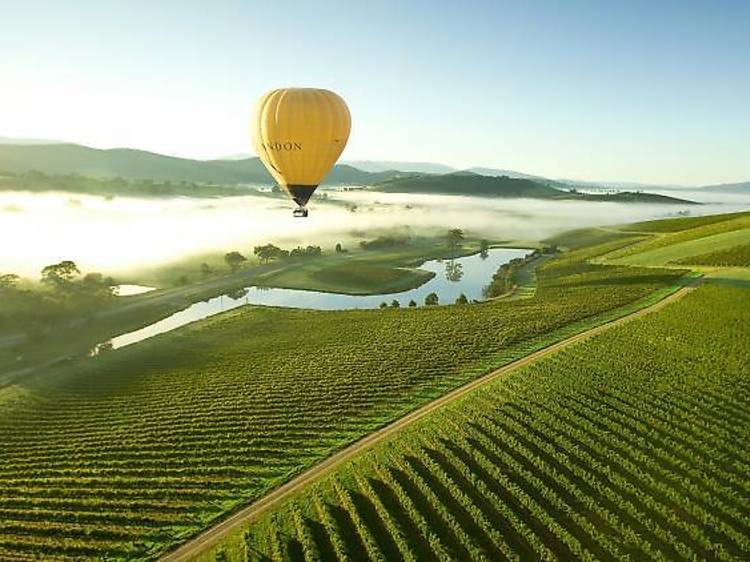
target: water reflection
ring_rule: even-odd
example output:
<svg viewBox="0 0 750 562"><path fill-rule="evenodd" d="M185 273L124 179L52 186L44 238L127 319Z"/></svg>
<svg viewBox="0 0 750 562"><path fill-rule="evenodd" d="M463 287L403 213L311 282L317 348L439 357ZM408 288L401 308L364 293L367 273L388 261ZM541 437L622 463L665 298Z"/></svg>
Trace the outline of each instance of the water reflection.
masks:
<svg viewBox="0 0 750 562"><path fill-rule="evenodd" d="M238 300L243 299L241 298L247 297L248 293L249 293L248 288L238 288L238 289L225 293L224 297L225 296L231 299Z"/></svg>
<svg viewBox="0 0 750 562"><path fill-rule="evenodd" d="M445 277L448 281L453 282L458 282L462 279L463 275L463 267L461 263L454 259L445 261ZM481 259L481 253L480 256Z"/></svg>
<svg viewBox="0 0 750 562"><path fill-rule="evenodd" d="M422 307L426 297L432 293L438 295L439 303L452 304L463 293L469 301L482 299L484 289L499 266L516 258L521 258L530 252L525 249L490 249L485 260L478 254L450 260L429 260L419 268L431 272L435 275L427 282L417 288L397 293L360 296L301 290L253 286L236 290L195 304L162 320L138 330L115 337L107 344L116 349L174 329L189 323L248 304L325 310L370 309L378 308L383 302L389 303L398 302L400 307L406 307L413 301Z"/></svg>

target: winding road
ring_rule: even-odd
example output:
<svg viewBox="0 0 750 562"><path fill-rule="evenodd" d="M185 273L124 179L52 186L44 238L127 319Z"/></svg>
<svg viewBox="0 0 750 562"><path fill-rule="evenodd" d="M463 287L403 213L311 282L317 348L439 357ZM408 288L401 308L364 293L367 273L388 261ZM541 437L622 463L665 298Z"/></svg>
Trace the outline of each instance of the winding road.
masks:
<svg viewBox="0 0 750 562"><path fill-rule="evenodd" d="M657 302L614 320L605 323L555 343L508 364L460 387L419 408L386 426L364 437L293 478L283 485L214 525L160 558L162 562L180 562L190 560L216 545L235 530L257 518L267 510L276 506L302 488L333 470L363 451L441 407L515 370L533 363L545 357L618 326L657 311L680 299L696 288L701 279L696 279L692 284L684 286Z"/></svg>

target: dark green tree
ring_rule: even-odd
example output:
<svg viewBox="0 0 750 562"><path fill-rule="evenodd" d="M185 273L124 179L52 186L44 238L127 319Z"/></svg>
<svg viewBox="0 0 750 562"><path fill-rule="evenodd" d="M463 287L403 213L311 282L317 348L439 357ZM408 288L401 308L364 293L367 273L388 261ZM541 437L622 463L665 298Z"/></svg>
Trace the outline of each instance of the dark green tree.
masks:
<svg viewBox="0 0 750 562"><path fill-rule="evenodd" d="M20 279L19 275L13 274L0 274L0 290L6 290L15 289Z"/></svg>
<svg viewBox="0 0 750 562"><path fill-rule="evenodd" d="M230 268L232 272L236 272L248 259L240 253L236 251L233 251L226 254L224 258L226 263Z"/></svg>
<svg viewBox="0 0 750 562"><path fill-rule="evenodd" d="M409 301L408 306L414 308L412 307L417 307L417 305L416 301L412 299L412 300Z"/></svg>
<svg viewBox="0 0 750 562"><path fill-rule="evenodd" d="M469 302L465 294L461 293L457 299L455 300L456 304L463 305L468 304Z"/></svg>
<svg viewBox="0 0 750 562"><path fill-rule="evenodd" d="M448 246L452 249L458 249L464 241L465 237L464 233L462 229L455 228L448 231L446 238Z"/></svg>
<svg viewBox="0 0 750 562"><path fill-rule="evenodd" d="M400 308L400 304L398 300L394 299L391 303L391 308Z"/></svg>
<svg viewBox="0 0 750 562"><path fill-rule="evenodd" d="M79 276L81 272L73 261L69 260L65 260L56 264L48 265L42 269L42 282L55 289L60 290L69 290L75 278Z"/></svg>
<svg viewBox="0 0 750 562"><path fill-rule="evenodd" d="M425 297L425 302L424 300L425 305L430 306L438 305L439 303L439 299L438 295L434 292L432 292Z"/></svg>

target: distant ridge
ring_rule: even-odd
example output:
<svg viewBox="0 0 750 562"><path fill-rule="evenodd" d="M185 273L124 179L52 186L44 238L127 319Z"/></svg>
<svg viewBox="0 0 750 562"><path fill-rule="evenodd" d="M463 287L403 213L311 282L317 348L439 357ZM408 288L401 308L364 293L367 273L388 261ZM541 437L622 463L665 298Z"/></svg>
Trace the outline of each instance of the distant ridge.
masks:
<svg viewBox="0 0 750 562"><path fill-rule="evenodd" d="M540 176L528 174L511 170L482 167L473 167L466 170L483 176L498 177L503 176L513 178L528 179L547 182L552 181L547 178Z"/></svg>
<svg viewBox="0 0 750 562"><path fill-rule="evenodd" d="M273 180L257 157L238 160L214 160L204 161L168 156L140 150L123 148L102 150L74 144L36 144L20 145L0 144L0 171L19 173L35 170L47 174L58 175L77 174L99 178L120 178L137 180L178 181L224 184L273 184ZM367 185L400 175L396 171L371 173L345 165L337 165L323 183L331 185L350 184Z"/></svg>
<svg viewBox="0 0 750 562"><path fill-rule="evenodd" d="M397 170L401 172L428 174L444 174L456 172L457 170L450 166L438 163L420 162L398 161L383 161L358 160L354 161L345 161L343 163L367 172L376 173Z"/></svg>
<svg viewBox="0 0 750 562"><path fill-rule="evenodd" d="M274 182L259 159L238 154L211 160L199 160L170 156L131 148L97 149L75 144L43 139L23 139L0 137L0 172L21 173L34 170L53 175L78 174L98 178L120 178L132 180L176 181L233 185L242 184L270 185ZM526 179L548 187L561 189L580 188L590 190L659 191L688 189L741 194L750 193L750 182L731 183L688 188L683 186L662 186L628 182L600 182L563 179L553 179L512 170L482 167L474 167L461 171L443 164L423 162L372 161L359 160L339 163L324 181L324 185L371 185L388 180L416 176L436 176L466 173L492 178Z"/></svg>
<svg viewBox="0 0 750 562"><path fill-rule="evenodd" d="M697 204L690 201L651 193L633 192L622 192L610 194L594 194L578 192L574 189L564 190L553 187L544 182L523 178L513 178L506 176L485 176L469 171L462 171L439 176L429 175L413 175L406 177L389 179L373 186L373 190L388 192L476 196L499 198L523 198L640 203Z"/></svg>
<svg viewBox="0 0 750 562"><path fill-rule="evenodd" d="M707 191L711 191L729 193L746 194L750 194L750 181L747 182L731 183L711 185L701 188Z"/></svg>

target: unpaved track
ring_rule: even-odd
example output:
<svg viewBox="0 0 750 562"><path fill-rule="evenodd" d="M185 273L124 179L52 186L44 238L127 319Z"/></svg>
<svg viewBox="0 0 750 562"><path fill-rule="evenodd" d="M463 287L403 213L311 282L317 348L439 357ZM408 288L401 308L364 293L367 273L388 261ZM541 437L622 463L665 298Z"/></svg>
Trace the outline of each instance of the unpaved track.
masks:
<svg viewBox="0 0 750 562"><path fill-rule="evenodd" d="M176 549L163 555L160 560L164 562L188 561L220 542L224 538L239 527L256 519L265 511L276 506L281 502L308 484L336 468L359 453L441 407L496 379L524 366L531 364L546 356L554 353L620 325L659 310L680 299L696 288L696 282L691 285L683 287L658 302L627 315L567 338L499 368L448 393L363 438L305 471L278 488L196 536Z"/></svg>

